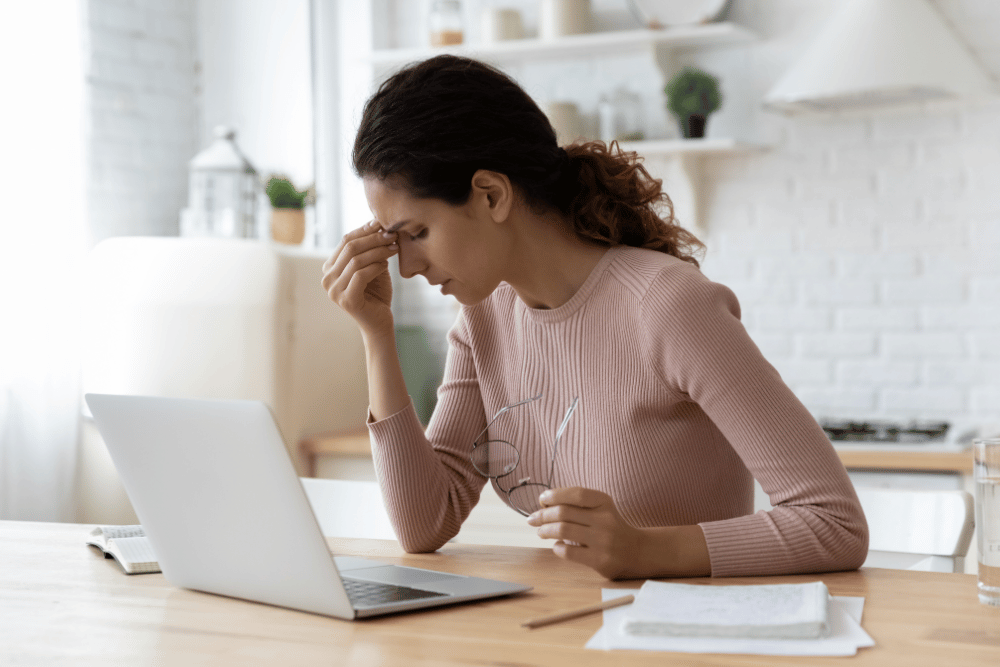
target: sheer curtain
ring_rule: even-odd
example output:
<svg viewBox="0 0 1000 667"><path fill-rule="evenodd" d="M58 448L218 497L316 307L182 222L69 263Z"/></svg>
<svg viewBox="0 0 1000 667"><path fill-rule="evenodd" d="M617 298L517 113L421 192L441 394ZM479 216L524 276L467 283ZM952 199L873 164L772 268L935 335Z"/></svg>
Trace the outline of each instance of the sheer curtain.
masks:
<svg viewBox="0 0 1000 667"><path fill-rule="evenodd" d="M85 0L46 0L5 3L0 27L0 92L0 256L0 519L56 521L74 520L74 484L79 416L79 366L76 345L79 267L87 242L85 208L84 99Z"/></svg>

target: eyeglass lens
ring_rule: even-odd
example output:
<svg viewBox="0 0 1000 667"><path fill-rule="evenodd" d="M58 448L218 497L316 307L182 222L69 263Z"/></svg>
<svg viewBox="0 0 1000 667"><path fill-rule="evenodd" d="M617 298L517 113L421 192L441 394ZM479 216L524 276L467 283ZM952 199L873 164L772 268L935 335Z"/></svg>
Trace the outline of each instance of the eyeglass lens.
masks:
<svg viewBox="0 0 1000 667"><path fill-rule="evenodd" d="M519 452L508 442L501 440L489 440L484 443L475 447L471 457L473 465L480 474L490 478L495 478L507 475L517 467L519 460Z"/></svg>
<svg viewBox="0 0 1000 667"><path fill-rule="evenodd" d="M496 439L473 445L471 456L472 464L480 474L492 479L496 479L509 475L517 468L520 457L519 451L511 443L504 440ZM567 411L555 437L550 465L548 484L533 482L526 478L506 491L511 506L522 515L527 516L540 509L539 496L546 490L551 489L552 478L559 441L579 401L577 396ZM487 434L491 424L504 413L513 408L541 398L542 394L501 409L480 436Z"/></svg>

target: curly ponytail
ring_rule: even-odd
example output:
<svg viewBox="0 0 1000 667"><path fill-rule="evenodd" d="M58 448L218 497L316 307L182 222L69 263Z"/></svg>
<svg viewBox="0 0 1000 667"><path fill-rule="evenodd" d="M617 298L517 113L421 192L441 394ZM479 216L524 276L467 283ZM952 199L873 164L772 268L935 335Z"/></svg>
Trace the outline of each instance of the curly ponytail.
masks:
<svg viewBox="0 0 1000 667"><path fill-rule="evenodd" d="M622 151L615 141L609 146L600 140L570 145L565 149L576 174L578 189L566 212L579 236L604 245L625 245L650 249L667 253L698 266L698 257L704 250L704 246L693 234L676 223L670 198L662 189L662 181L651 177L636 153Z"/></svg>
<svg viewBox="0 0 1000 667"><path fill-rule="evenodd" d="M440 199L456 206L466 202L471 192L471 177L479 168L505 174L534 208L554 208L571 220L578 237L600 245L627 245L662 251L698 266L697 255L705 248L697 238L677 224L669 197L662 190L661 181L651 178L635 153L622 152L614 141L610 147L596 141L559 148L551 123L530 96L506 74L479 61L444 54L404 68L385 81L366 104L353 149L354 169L360 177L402 177L415 197Z"/></svg>

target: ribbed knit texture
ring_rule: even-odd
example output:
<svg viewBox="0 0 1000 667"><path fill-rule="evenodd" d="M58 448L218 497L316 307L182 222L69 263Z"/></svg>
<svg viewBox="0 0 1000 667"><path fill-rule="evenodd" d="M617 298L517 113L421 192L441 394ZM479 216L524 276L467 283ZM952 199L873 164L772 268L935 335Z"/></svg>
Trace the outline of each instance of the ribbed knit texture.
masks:
<svg viewBox="0 0 1000 667"><path fill-rule="evenodd" d="M609 493L625 520L638 527L700 524L708 544L713 576L761 575L850 569L860 566L867 553L867 526L852 484L824 432L757 349L740 322L738 301L729 289L706 279L696 267L663 253L627 247L609 249L578 292L566 304L551 310L530 309L504 284L482 303L464 308L449 336L449 353L437 407L425 434L412 407L370 425L377 474L401 545L410 552L434 551L455 535L477 501L486 481L469 463L472 443L498 409L542 392L543 398L506 413L490 428L490 437L508 440L521 450L521 464L498 485L505 489L525 477L547 481L554 436L568 406L577 395L581 401L559 445L554 486L582 486ZM753 514L753 477L768 494L775 509Z"/></svg>

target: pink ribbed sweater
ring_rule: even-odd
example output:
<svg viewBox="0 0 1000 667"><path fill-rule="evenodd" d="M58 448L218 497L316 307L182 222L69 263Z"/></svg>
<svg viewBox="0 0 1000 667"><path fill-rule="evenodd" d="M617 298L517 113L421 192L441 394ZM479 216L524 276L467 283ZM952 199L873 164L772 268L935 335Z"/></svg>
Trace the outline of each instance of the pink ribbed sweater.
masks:
<svg viewBox="0 0 1000 667"><path fill-rule="evenodd" d="M490 436L506 438L521 450L521 464L510 478L546 480L554 435L567 407L577 395L581 401L559 445L554 486L582 486L609 493L626 521L640 527L700 524L707 540L713 576L761 575L851 569L861 565L867 553L867 525L851 482L822 429L759 352L740 322L738 301L729 289L706 279L696 267L663 253L628 247L610 248L577 293L566 304L551 310L529 309L505 283L483 302L463 309L449 336L449 352L437 407L425 433L411 407L370 425L377 473L399 541L408 552L434 551L457 533L487 481L470 465L471 444L499 408L543 392L543 398L505 414L491 428ZM775 509L753 514L753 477L759 480Z"/></svg>

